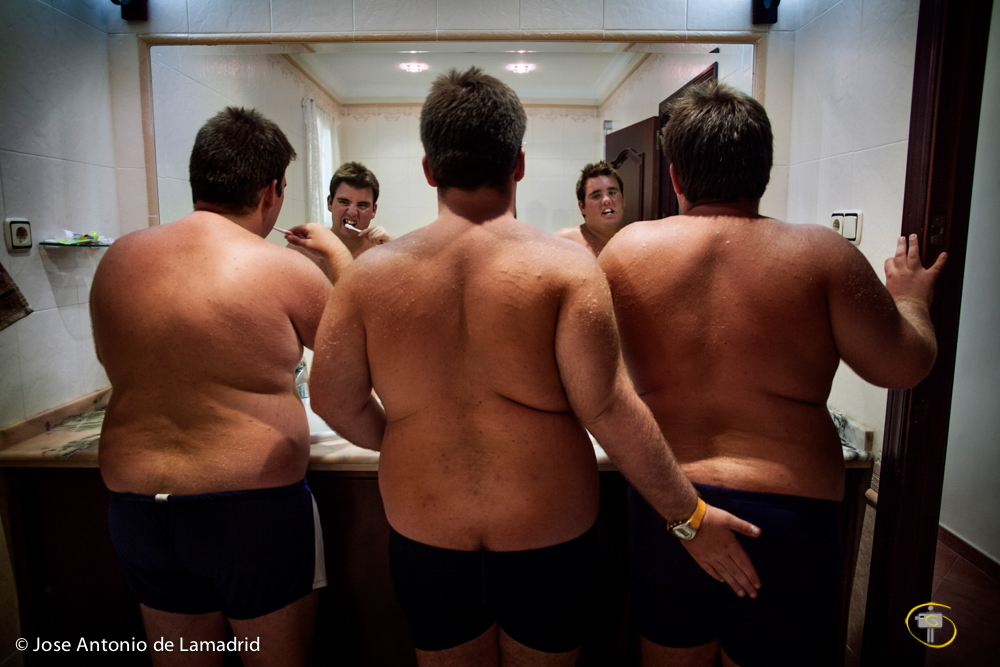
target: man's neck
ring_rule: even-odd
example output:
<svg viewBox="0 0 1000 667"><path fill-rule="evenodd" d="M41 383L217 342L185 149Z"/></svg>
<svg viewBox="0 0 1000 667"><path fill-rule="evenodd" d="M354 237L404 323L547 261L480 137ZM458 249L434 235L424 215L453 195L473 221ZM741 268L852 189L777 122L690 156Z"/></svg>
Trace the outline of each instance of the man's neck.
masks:
<svg viewBox="0 0 1000 667"><path fill-rule="evenodd" d="M512 178L509 187L498 188L489 186L483 186L474 190L464 190L454 187L438 188L439 212L446 210L459 217L478 223L498 218L506 214L513 214L515 186Z"/></svg>
<svg viewBox="0 0 1000 667"><path fill-rule="evenodd" d="M589 247L591 247L595 255L598 255L604 248L618 230L617 229L609 233L604 233L600 230L596 230L592 228L585 223L580 225L581 234Z"/></svg>
<svg viewBox="0 0 1000 667"><path fill-rule="evenodd" d="M758 213L759 205L759 200L740 199L732 202L708 201L691 203L685 202L686 206L682 205L681 210L682 215L696 216L719 217L753 218L760 217Z"/></svg>
<svg viewBox="0 0 1000 667"><path fill-rule="evenodd" d="M266 236L263 227L263 220L258 209L245 213L235 213L223 207L204 202L197 202L195 205L195 210L213 213L229 220L238 226L245 229L258 236Z"/></svg>

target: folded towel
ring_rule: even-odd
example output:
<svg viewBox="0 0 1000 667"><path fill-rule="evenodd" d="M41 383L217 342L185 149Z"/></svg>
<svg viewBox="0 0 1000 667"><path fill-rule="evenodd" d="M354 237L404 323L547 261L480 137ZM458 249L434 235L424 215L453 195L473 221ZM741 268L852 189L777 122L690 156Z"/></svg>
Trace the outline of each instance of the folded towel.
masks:
<svg viewBox="0 0 1000 667"><path fill-rule="evenodd" d="M5 267L0 264L0 331L33 312L19 289L10 276Z"/></svg>

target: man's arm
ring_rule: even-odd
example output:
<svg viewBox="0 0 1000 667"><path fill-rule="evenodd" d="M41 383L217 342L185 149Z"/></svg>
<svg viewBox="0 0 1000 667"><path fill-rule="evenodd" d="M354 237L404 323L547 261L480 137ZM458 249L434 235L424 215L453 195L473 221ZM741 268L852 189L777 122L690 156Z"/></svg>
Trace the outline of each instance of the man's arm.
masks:
<svg viewBox="0 0 1000 667"><path fill-rule="evenodd" d="M619 470L659 513L669 521L683 521L692 515L697 504L697 493L681 469L649 409L637 395L624 367L608 284L597 265L577 262L579 274L564 296L557 323L556 354L560 375L573 411L606 451ZM733 534L734 530L753 537L760 535L758 528L718 508L709 507L696 538L682 543L702 568L717 580L727 582L737 594L755 596L760 583L752 564Z"/></svg>
<svg viewBox="0 0 1000 667"><path fill-rule="evenodd" d="M293 227L285 237L290 247L302 251L306 256L314 261L326 274L331 283L335 283L346 268L352 261L352 256L349 250L329 229L318 223L310 223Z"/></svg>
<svg viewBox="0 0 1000 667"><path fill-rule="evenodd" d="M365 328L361 319L351 279L356 273L349 270L341 277L342 282L332 290L319 327L309 384L312 409L342 436L356 445L376 451L380 450L386 424L385 413L373 395L367 353Z"/></svg>
<svg viewBox="0 0 1000 667"><path fill-rule="evenodd" d="M882 285L864 256L852 246L834 238L836 246L829 284L830 317L835 342L841 358L864 379L878 386L899 389L914 387L930 372L936 358L937 346L934 329L929 313L935 282L946 261L946 255L942 253L931 267L925 270L921 265L916 235L898 238L895 256L885 262L886 286Z"/></svg>
<svg viewBox="0 0 1000 667"><path fill-rule="evenodd" d="M376 226L362 230L359 234L362 236L367 237L370 242L376 245L380 245L396 239L383 226Z"/></svg>

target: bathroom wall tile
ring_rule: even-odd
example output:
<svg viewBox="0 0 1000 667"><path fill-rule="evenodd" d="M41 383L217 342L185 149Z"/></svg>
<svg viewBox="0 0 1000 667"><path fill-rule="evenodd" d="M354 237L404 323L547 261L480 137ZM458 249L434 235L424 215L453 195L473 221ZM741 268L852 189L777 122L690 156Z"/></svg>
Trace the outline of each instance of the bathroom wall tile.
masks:
<svg viewBox="0 0 1000 667"><path fill-rule="evenodd" d="M851 191L854 195L848 208L863 210L862 236L860 248L883 280L883 261L894 254L902 223L903 199L905 184L905 174L908 143L904 141L893 144L856 153L853 157L853 171Z"/></svg>
<svg viewBox="0 0 1000 667"><path fill-rule="evenodd" d="M508 29L518 29L520 20L520 0L437 0L437 28L462 30L473 29L497 30Z"/></svg>
<svg viewBox="0 0 1000 667"><path fill-rule="evenodd" d="M562 159L565 155L565 148L570 144L560 143L536 143L529 146L525 147L526 155L526 159L530 162L537 160Z"/></svg>
<svg viewBox="0 0 1000 667"><path fill-rule="evenodd" d="M602 29L604 20L604 4L602 0L521 0L520 20L522 29L532 30L547 29L564 31L565 30Z"/></svg>
<svg viewBox="0 0 1000 667"><path fill-rule="evenodd" d="M126 21L121 18L121 13L119 7L110 7L107 16L108 33L122 33L145 34L149 33L166 34L180 34L188 32L188 13L187 0L155 0L149 3L148 21Z"/></svg>
<svg viewBox="0 0 1000 667"><path fill-rule="evenodd" d="M804 221L826 226L830 225L832 212L845 208L854 208L851 203L857 201L857 195L854 188L853 168L855 157L851 154L819 160L819 184L816 201L816 209L811 220Z"/></svg>
<svg viewBox="0 0 1000 667"><path fill-rule="evenodd" d="M533 145L545 144L547 143L562 144L565 140L565 118L561 115L557 113L539 114L534 116L532 120L533 130Z"/></svg>
<svg viewBox="0 0 1000 667"><path fill-rule="evenodd" d="M28 218L32 223L32 232L36 243L59 235L61 230L68 228L79 232L95 230L105 234L117 229L117 218L114 169L8 152L0 152L0 171L3 175L6 215ZM73 258L49 258L45 249L36 245L27 255L18 255L10 258L11 274L32 306L38 310L77 303L77 279Z"/></svg>
<svg viewBox="0 0 1000 667"><path fill-rule="evenodd" d="M406 157L408 152L408 125L405 117L390 112L380 114L377 121L378 153L378 158L399 158Z"/></svg>
<svg viewBox="0 0 1000 667"><path fill-rule="evenodd" d="M787 210L786 222L798 224L811 223L816 221L818 208L817 195L819 188L819 160L795 164L793 163L789 168Z"/></svg>
<svg viewBox="0 0 1000 667"><path fill-rule="evenodd" d="M107 248L90 248L83 250L77 249L75 259L78 296L77 300L79 304L89 304L90 292L97 267L107 250Z"/></svg>
<svg viewBox="0 0 1000 667"><path fill-rule="evenodd" d="M437 26L436 0L355 0L354 14L356 31L403 31L410 32L422 30L434 30Z"/></svg>
<svg viewBox="0 0 1000 667"><path fill-rule="evenodd" d="M188 162L196 134L205 121L232 102L177 71L155 63L152 67L153 104L155 108L154 121L156 141L156 160L158 177L184 179L188 178Z"/></svg>
<svg viewBox="0 0 1000 667"><path fill-rule="evenodd" d="M687 30L708 31L744 31L764 28L752 23L751 3L743 0L692 0L688 3L687 14Z"/></svg>
<svg viewBox="0 0 1000 667"><path fill-rule="evenodd" d="M271 9L269 0L242 0L236 3L229 0L193 0L188 2L188 19L191 33L271 33Z"/></svg>
<svg viewBox="0 0 1000 667"><path fill-rule="evenodd" d="M794 163L842 154L852 149L854 132L858 122L858 113L852 106L852 88L857 80L857 66L861 24L861 0L844 0L820 18L803 27L796 36L791 149L790 162Z"/></svg>
<svg viewBox="0 0 1000 667"><path fill-rule="evenodd" d="M4 202L3 189L3 179L2 166L0 166L0 220L6 219L7 216ZM9 254L6 248L6 243L2 246L0 246L0 264L10 272ZM18 216L10 216L14 218Z"/></svg>
<svg viewBox="0 0 1000 667"><path fill-rule="evenodd" d="M193 212L192 194L189 182L186 180L161 177L157 179L159 202L158 200L160 224L166 224L180 219Z"/></svg>
<svg viewBox="0 0 1000 667"><path fill-rule="evenodd" d="M58 63L50 99L57 108L59 134L52 138L56 152L44 154L70 160L108 166L114 166L113 136L111 124L107 38L106 34L60 12L54 12L55 41L51 46Z"/></svg>
<svg viewBox="0 0 1000 667"><path fill-rule="evenodd" d="M759 214L785 220L787 215L788 203L789 168L785 166L774 166L771 171L769 184L760 202Z"/></svg>
<svg viewBox="0 0 1000 667"><path fill-rule="evenodd" d="M111 124L113 132L115 166L121 168L145 168L145 155L140 98L140 83L138 63L138 41L134 35L124 34L110 34L107 41L111 116Z"/></svg>
<svg viewBox="0 0 1000 667"><path fill-rule="evenodd" d="M764 104L772 127L774 156L774 165L789 165L792 118L795 44L795 35L789 32L771 32L768 36L766 59L766 77L764 83Z"/></svg>
<svg viewBox="0 0 1000 667"><path fill-rule="evenodd" d="M354 27L354 9L352 0L271 0L271 32L351 32Z"/></svg>
<svg viewBox="0 0 1000 667"><path fill-rule="evenodd" d="M193 57L204 55L188 46L172 45L154 45L150 47L149 55L151 64L164 65L179 72L182 71L181 59L182 53L189 54Z"/></svg>
<svg viewBox="0 0 1000 667"><path fill-rule="evenodd" d="M687 22L687 0L618 0L613 2L604 2L604 29L649 30L684 30Z"/></svg>
<svg viewBox="0 0 1000 667"><path fill-rule="evenodd" d="M308 218L307 209L304 201L294 199L290 199L286 197L283 203L279 219L278 225L287 228L311 222Z"/></svg>
<svg viewBox="0 0 1000 667"><path fill-rule="evenodd" d="M118 231L112 235L118 237L148 227L148 207L146 173L145 169L116 169L115 174L117 199Z"/></svg>
<svg viewBox="0 0 1000 667"><path fill-rule="evenodd" d="M417 163L417 159L402 157L385 157L379 156L379 170L376 175L379 180L380 188L379 205L391 208L400 208L413 205L409 202L410 181L415 177L414 168Z"/></svg>
<svg viewBox="0 0 1000 667"><path fill-rule="evenodd" d="M110 11L118 12L118 8L104 0L50 0L53 8L85 23L103 32L107 33L107 16Z"/></svg>
<svg viewBox="0 0 1000 667"><path fill-rule="evenodd" d="M18 322L0 331L0 392L0 428L22 420L26 417L22 390L21 365L17 336ZM27 318L33 317L34 313Z"/></svg>
<svg viewBox="0 0 1000 667"><path fill-rule="evenodd" d="M919 3L914 3L907 0L882 0L882 2L865 2L859 45L860 49L855 84L852 88L851 103L856 112L858 122L854 137L854 151L906 140L908 136Z"/></svg>
<svg viewBox="0 0 1000 667"><path fill-rule="evenodd" d="M407 157L414 157L419 159L423 157L425 153L420 137L419 112L407 115L406 119L407 127Z"/></svg>
<svg viewBox="0 0 1000 667"><path fill-rule="evenodd" d="M590 143L567 143L563 145L563 153L564 159L574 161L578 163L581 170L584 164L600 160L603 158L604 147L603 142L592 142Z"/></svg>
<svg viewBox="0 0 1000 667"><path fill-rule="evenodd" d="M805 26L812 21L820 17L843 0L796 0L795 5L797 5L798 15L798 27ZM785 4L788 4L788 0L779 7L779 22L782 11L785 11Z"/></svg>
<svg viewBox="0 0 1000 667"><path fill-rule="evenodd" d="M55 40L54 10L34 0L9 0L0 3L0 44L5 45L0 50L0 90L4 91L4 100L17 100L16 104L8 103L0 104L0 149L36 154L57 155L53 139L59 132L59 108L54 102L57 69L66 65L57 61L52 47Z"/></svg>
<svg viewBox="0 0 1000 667"><path fill-rule="evenodd" d="M563 161L560 159L535 159L526 163L525 178L563 177Z"/></svg>
<svg viewBox="0 0 1000 667"><path fill-rule="evenodd" d="M96 358L90 333L86 306L73 306L64 308L39 311L21 321L17 326L18 342L21 358L31 362L22 364L22 375L24 391L24 407L26 415L30 416L78 397L91 389L87 385L93 385L91 376Z"/></svg>
<svg viewBox="0 0 1000 667"><path fill-rule="evenodd" d="M343 161L354 160L361 160L366 157L376 157L378 153L378 117L374 114L366 116L349 116L343 119L341 135L342 140L341 149L341 157Z"/></svg>

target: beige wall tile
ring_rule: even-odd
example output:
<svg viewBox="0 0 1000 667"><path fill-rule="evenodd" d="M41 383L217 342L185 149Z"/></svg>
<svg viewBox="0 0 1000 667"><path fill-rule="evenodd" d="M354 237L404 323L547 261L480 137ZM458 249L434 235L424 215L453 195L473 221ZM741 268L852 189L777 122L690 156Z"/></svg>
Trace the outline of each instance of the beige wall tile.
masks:
<svg viewBox="0 0 1000 667"><path fill-rule="evenodd" d="M355 31L432 31L436 28L437 18L436 0L355 0Z"/></svg>
<svg viewBox="0 0 1000 667"><path fill-rule="evenodd" d="M862 210L864 214L860 249L881 276L885 259L894 254L897 240L901 228L908 142L902 141L893 144L858 152L853 155L853 168L850 203L843 207Z"/></svg>
<svg viewBox="0 0 1000 667"><path fill-rule="evenodd" d="M471 29L500 30L517 29L520 25L520 0L437 0L437 28L466 30Z"/></svg>
<svg viewBox="0 0 1000 667"><path fill-rule="evenodd" d="M271 12L269 0L241 0L237 3L230 0L194 0L188 3L188 17L190 33L271 33Z"/></svg>
<svg viewBox="0 0 1000 667"><path fill-rule="evenodd" d="M645 30L684 30L687 24L688 4L686 0L619 0L604 2L604 29Z"/></svg>
<svg viewBox="0 0 1000 667"><path fill-rule="evenodd" d="M569 30L602 29L604 18L604 4L602 0L521 0L520 18L522 29L533 30Z"/></svg>
<svg viewBox="0 0 1000 667"><path fill-rule="evenodd" d="M271 0L271 28L273 32L339 32L352 31L354 27L354 8L352 0Z"/></svg>
<svg viewBox="0 0 1000 667"><path fill-rule="evenodd" d="M153 0L149 5L149 19L145 21L125 21L121 19L121 13L118 7L112 7L107 14L108 33L124 33L145 34L149 33L166 34L178 34L187 33L189 29L187 0Z"/></svg>
<svg viewBox="0 0 1000 667"><path fill-rule="evenodd" d="M772 127L774 156L774 164L787 166L790 160L795 42L795 34L788 32L773 32L768 35L766 51L764 104Z"/></svg>
<svg viewBox="0 0 1000 667"><path fill-rule="evenodd" d="M138 52L139 46L136 36L128 34L110 34L108 38L108 59L111 117L113 135L115 167L141 169L145 167L145 154L140 97L139 58Z"/></svg>
<svg viewBox="0 0 1000 667"><path fill-rule="evenodd" d="M785 221L787 214L787 208L789 173L789 168L785 166L774 166L771 171L769 184L760 202L759 213L765 216L773 217Z"/></svg>
<svg viewBox="0 0 1000 667"><path fill-rule="evenodd" d="M860 150L906 140L909 133L909 123L916 44L917 23L919 4L905 0L880 0L865 2L859 46L860 51L854 83L851 89L851 102L857 124L854 136L853 150Z"/></svg>
<svg viewBox="0 0 1000 667"><path fill-rule="evenodd" d="M688 3L687 30L734 31L741 31L758 29L766 29L761 26L755 26L752 22L752 14L751 3L743 0L692 0Z"/></svg>
<svg viewBox="0 0 1000 667"><path fill-rule="evenodd" d="M193 212L192 194L190 184L188 180L158 177L157 182L158 201L160 224L167 224L180 219Z"/></svg>
<svg viewBox="0 0 1000 667"><path fill-rule="evenodd" d="M51 0L50 4L57 10L85 23L103 32L107 32L108 15L111 11L118 12L120 17L119 8L104 0Z"/></svg>
<svg viewBox="0 0 1000 667"><path fill-rule="evenodd" d="M26 418L22 391L21 368L21 361L17 338L18 322L0 331L0 392L0 428L20 421Z"/></svg>
<svg viewBox="0 0 1000 667"><path fill-rule="evenodd" d="M146 228L148 224L148 207L146 174L145 169L120 168L115 170L116 182L118 223L118 230L115 236L119 237L131 232Z"/></svg>

